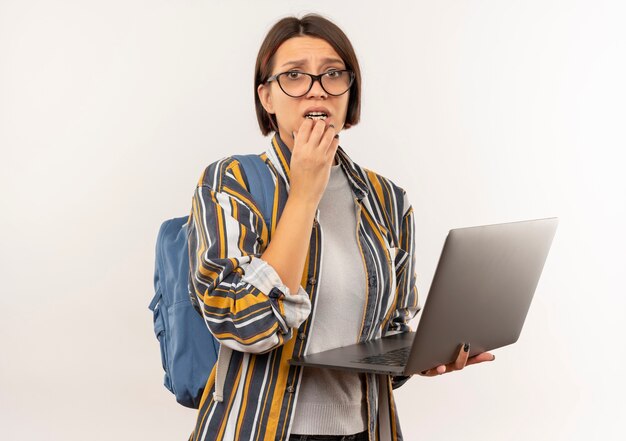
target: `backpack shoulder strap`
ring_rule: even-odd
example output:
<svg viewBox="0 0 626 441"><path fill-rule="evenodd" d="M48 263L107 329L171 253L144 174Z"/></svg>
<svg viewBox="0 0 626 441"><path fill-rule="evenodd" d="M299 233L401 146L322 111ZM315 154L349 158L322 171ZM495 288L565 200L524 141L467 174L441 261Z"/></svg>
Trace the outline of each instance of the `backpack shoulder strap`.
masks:
<svg viewBox="0 0 626 441"><path fill-rule="evenodd" d="M248 179L248 185L252 196L259 206L263 215L266 224L270 229L275 185L271 173L268 167L258 154L250 154L248 155L234 155L233 157L241 163L246 175Z"/></svg>

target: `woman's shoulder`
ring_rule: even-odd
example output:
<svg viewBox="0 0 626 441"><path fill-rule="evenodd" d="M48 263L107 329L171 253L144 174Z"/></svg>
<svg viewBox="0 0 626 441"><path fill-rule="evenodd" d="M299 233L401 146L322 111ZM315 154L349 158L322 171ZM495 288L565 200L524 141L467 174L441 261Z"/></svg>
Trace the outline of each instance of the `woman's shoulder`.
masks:
<svg viewBox="0 0 626 441"><path fill-rule="evenodd" d="M243 167L236 154L230 156L226 156L211 163L204 169L197 183L197 186L209 187L216 191L223 191L224 187L233 188L245 188L246 184L244 176ZM264 161L264 154L258 154L259 157Z"/></svg>
<svg viewBox="0 0 626 441"><path fill-rule="evenodd" d="M363 166L356 162L341 148L340 154L345 160L346 166L350 169L352 169L359 178L364 181L370 191L376 191L378 196L385 196L381 192L384 190L393 192L395 194L403 195L406 191L394 182L393 180L375 171L371 168Z"/></svg>
<svg viewBox="0 0 626 441"><path fill-rule="evenodd" d="M383 183L387 186L395 190L403 193L405 191L403 188L390 178L379 173L369 168L363 167L364 172L367 176L369 181L373 182L377 181Z"/></svg>
<svg viewBox="0 0 626 441"><path fill-rule="evenodd" d="M364 175L367 179L367 184L370 191L375 195L378 200L385 201L389 201L399 207L396 207L402 211L409 207L403 207L407 200L406 190L390 178L383 175L369 168L361 167Z"/></svg>

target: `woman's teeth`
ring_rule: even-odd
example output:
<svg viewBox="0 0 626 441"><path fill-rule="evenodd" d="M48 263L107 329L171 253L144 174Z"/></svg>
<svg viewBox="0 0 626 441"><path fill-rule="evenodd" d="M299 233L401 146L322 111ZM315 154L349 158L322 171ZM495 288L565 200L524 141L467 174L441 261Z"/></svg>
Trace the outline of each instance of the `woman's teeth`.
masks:
<svg viewBox="0 0 626 441"><path fill-rule="evenodd" d="M323 113L319 113L315 112L316 113L310 113L304 116L309 119L319 120L317 119L325 120L327 117L327 115Z"/></svg>

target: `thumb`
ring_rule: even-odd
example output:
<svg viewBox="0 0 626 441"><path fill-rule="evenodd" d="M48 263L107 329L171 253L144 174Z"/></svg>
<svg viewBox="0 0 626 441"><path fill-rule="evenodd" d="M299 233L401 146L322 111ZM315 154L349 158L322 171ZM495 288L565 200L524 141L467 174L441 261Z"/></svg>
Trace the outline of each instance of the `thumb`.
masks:
<svg viewBox="0 0 626 441"><path fill-rule="evenodd" d="M470 344L468 343L463 343L465 344L461 344L461 348L460 349L459 354L454 364L454 368L457 370L461 370L462 369L466 366L468 358L469 358Z"/></svg>

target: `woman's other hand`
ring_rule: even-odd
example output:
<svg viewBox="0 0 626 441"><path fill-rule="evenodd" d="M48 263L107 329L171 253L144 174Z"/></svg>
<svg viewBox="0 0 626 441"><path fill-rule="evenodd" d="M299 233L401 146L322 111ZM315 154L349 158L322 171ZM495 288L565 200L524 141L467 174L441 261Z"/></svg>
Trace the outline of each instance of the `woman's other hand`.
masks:
<svg viewBox="0 0 626 441"><path fill-rule="evenodd" d="M321 199L328 183L330 175L330 170L339 142L335 127L331 124L327 126L323 120L306 119L294 135L294 144L290 164L290 186L289 197L295 196L299 199L308 201L316 207Z"/></svg>
<svg viewBox="0 0 626 441"><path fill-rule="evenodd" d="M466 366L495 360L495 356L488 352L484 352L469 358L470 346L467 342L466 344L460 344L460 349L457 358L454 362L443 365L421 372L420 375L432 377L451 372L461 370Z"/></svg>

